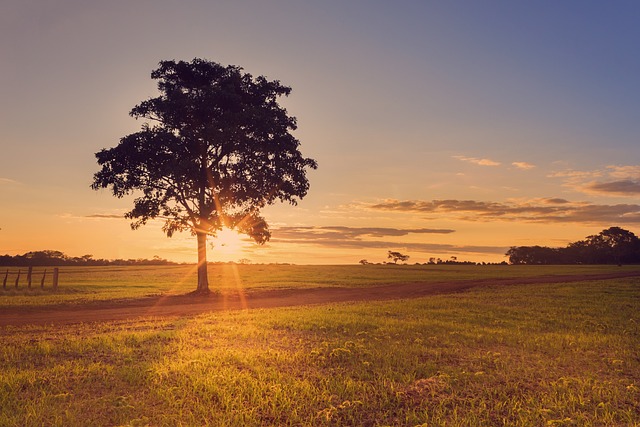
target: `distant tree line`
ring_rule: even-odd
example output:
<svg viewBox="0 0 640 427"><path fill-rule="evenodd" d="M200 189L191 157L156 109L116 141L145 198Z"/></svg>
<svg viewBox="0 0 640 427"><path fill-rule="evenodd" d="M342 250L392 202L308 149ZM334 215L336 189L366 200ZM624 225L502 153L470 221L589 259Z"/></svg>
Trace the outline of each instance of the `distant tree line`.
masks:
<svg viewBox="0 0 640 427"><path fill-rule="evenodd" d="M428 262L422 263L417 262L413 265L508 265L506 261L490 263L484 262L464 261L458 260L456 256L451 256L450 259L442 260L441 258L431 257ZM358 264L365 265L397 265L397 261L403 261L407 266L406 262L410 257L399 252L388 251L388 258L392 258L394 262L370 262L366 259L361 259Z"/></svg>
<svg viewBox="0 0 640 427"><path fill-rule="evenodd" d="M582 240L571 243L564 247L553 248L542 246L515 246L510 248L505 255L509 257L509 264L534 264L538 265L561 264L640 264L640 239L633 233L619 227L611 227L595 235L589 236Z"/></svg>
<svg viewBox="0 0 640 427"><path fill-rule="evenodd" d="M98 266L109 266L114 265L118 266L133 265L176 265L177 263L155 256L151 259L115 259L111 260L103 259L94 259L92 255L84 255L80 257L70 257L60 251L50 250L44 250L42 251L34 251L15 256L5 255L0 256L0 266Z"/></svg>
<svg viewBox="0 0 640 427"><path fill-rule="evenodd" d="M426 264L429 265L482 265L487 263L479 263L471 261L464 261L458 260L456 256L452 256L447 260L443 260L440 258L431 257Z"/></svg>

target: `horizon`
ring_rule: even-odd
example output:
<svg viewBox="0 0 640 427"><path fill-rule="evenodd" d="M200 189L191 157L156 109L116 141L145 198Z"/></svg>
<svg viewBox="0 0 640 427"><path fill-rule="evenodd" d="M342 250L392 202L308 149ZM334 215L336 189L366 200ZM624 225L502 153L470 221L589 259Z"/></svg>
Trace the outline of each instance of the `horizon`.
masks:
<svg viewBox="0 0 640 427"><path fill-rule="evenodd" d="M620 244L627 242L626 237L638 241L640 238L630 231L613 225L595 235L591 235L562 246L551 247L542 245L518 246L511 246L504 256L509 260L495 261L480 261L453 256L449 258L431 257L427 260L409 261L411 254L388 250L387 257L381 261L377 260L360 259L356 262L343 262L334 264L281 262L276 261L256 262L247 258L231 259L237 255L243 253L247 238L229 229L223 229L210 245L217 243L222 254L226 256L227 260L208 261L209 264L216 265L232 264L237 265L302 265L332 266L360 264L365 265L444 265L448 264L463 265L472 265L527 264L531 265L586 264L607 264L616 263L620 266L624 264L634 264L637 257L633 249L623 249L629 253L625 255L613 250L613 259L603 259L598 250L602 238L612 238ZM152 258L100 258L86 252L81 256L68 255L62 251L48 249L32 251L16 255L0 254L0 265L18 267L32 264L5 264L4 257L33 259L35 257L51 260L59 259L65 262L80 262L80 264L67 264L72 265L108 263L106 265L118 265L122 262L134 265L191 265L197 265L197 262L170 260L155 254ZM573 248L577 243L583 243L595 250L589 255L581 251L576 252ZM554 249L554 260L550 263L549 252L540 252L539 249ZM33 265L59 265L47 263ZM517 248L518 254L512 253ZM565 250L564 256L559 252ZM514 254L518 260L513 261ZM622 255L627 260L621 260ZM595 263L593 259L600 260Z"/></svg>
<svg viewBox="0 0 640 427"><path fill-rule="evenodd" d="M52 247L71 256L93 255L104 259L162 258L176 262L196 263L196 239L184 232L167 239L156 220L132 232L123 214L132 208L133 195L118 199L107 192L90 189L92 177L99 170L94 153L117 145L121 137L139 130L141 123L127 115L136 104L158 94L150 74L160 60L202 58L243 68L254 76L262 75L292 88L292 95L279 101L298 122L297 136L302 154L318 161L319 169L309 171L310 192L297 206L273 205L263 211L274 236L262 247L228 233L208 249L209 263L248 260L256 264L335 265L386 261L387 250L409 254L409 265L435 258L500 263L509 247L537 245L561 247L615 225L639 235L640 218L640 120L640 60L634 49L640 41L640 4L626 2L563 4L549 1L512 4L464 1L438 4L404 1L391 5L367 2L302 4L278 1L267 6L255 0L213 4L189 0L178 5L120 2L85 4L64 0L53 6L42 0L8 6L0 19L0 53L4 59L0 120L3 130L0 168L0 253L13 256Z"/></svg>

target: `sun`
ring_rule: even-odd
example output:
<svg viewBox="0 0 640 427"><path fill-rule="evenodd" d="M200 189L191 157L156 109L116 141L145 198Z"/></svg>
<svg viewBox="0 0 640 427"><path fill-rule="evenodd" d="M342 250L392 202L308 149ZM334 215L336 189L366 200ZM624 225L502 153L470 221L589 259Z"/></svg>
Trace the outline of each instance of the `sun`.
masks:
<svg viewBox="0 0 640 427"><path fill-rule="evenodd" d="M244 246L244 242L242 236L236 231L228 228L224 228L221 230L219 230L214 238L212 238L211 243L215 250L226 253L230 254L234 254L240 252Z"/></svg>

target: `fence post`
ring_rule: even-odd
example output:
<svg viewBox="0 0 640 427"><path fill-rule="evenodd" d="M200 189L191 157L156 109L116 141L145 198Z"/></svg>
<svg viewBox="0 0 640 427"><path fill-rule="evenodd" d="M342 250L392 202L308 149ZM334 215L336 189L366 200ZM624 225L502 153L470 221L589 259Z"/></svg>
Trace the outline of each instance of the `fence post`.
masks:
<svg viewBox="0 0 640 427"><path fill-rule="evenodd" d="M57 290L58 284L59 268L55 267L53 271L53 289L56 290Z"/></svg>
<svg viewBox="0 0 640 427"><path fill-rule="evenodd" d="M7 268L3 282L3 289L6 289L6 285L8 277L9 271Z"/></svg>
<svg viewBox="0 0 640 427"><path fill-rule="evenodd" d="M31 266L28 267L27 278L28 288L31 289L32 281L32 277L33 267Z"/></svg>
<svg viewBox="0 0 640 427"><path fill-rule="evenodd" d="M47 271L45 268L41 281L41 284L40 285L41 289L45 289L44 288L45 279Z"/></svg>
<svg viewBox="0 0 640 427"><path fill-rule="evenodd" d="M18 272L15 283L15 287L17 290L18 286L21 272L21 270L18 270Z"/></svg>

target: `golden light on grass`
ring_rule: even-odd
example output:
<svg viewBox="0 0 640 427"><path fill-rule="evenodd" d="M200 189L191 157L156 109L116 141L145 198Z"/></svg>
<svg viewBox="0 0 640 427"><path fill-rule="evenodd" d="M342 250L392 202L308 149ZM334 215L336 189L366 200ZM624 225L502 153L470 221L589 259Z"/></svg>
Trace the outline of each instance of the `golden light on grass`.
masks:
<svg viewBox="0 0 640 427"><path fill-rule="evenodd" d="M638 361L632 357L637 346L638 325L629 321L638 317L633 301L638 283L628 279L478 288L462 293L396 301L294 307L214 313L171 320L154 319L90 324L16 327L3 332L0 378L0 425L45 425L54 418L67 425L397 425L400 418L408 425L524 425L543 426L592 425L640 425L637 410L639 376ZM233 276L242 266L224 265L224 274Z"/></svg>

